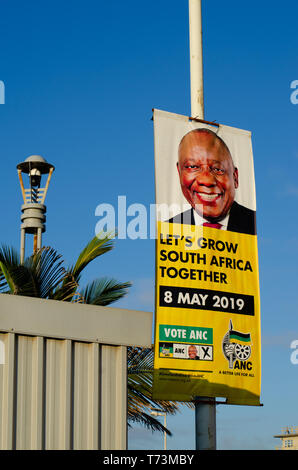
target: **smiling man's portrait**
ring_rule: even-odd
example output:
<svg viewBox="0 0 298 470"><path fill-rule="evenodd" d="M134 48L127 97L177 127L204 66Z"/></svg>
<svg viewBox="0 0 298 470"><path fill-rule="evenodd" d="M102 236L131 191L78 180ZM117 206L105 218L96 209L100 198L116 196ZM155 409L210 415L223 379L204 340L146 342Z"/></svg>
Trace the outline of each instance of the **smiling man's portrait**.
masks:
<svg viewBox="0 0 298 470"><path fill-rule="evenodd" d="M204 128L200 128L188 132L182 139L179 145L177 167L180 184L183 195L191 206L190 210L177 215L168 221L172 223L200 225L218 229L250 234L256 234L255 211L241 205L235 201L236 192L239 185L239 175L238 170L235 166L229 149L223 140L212 131Z"/></svg>
<svg viewBox="0 0 298 470"><path fill-rule="evenodd" d="M196 346L194 345L190 345L188 349L188 359L195 360L199 360L199 358Z"/></svg>

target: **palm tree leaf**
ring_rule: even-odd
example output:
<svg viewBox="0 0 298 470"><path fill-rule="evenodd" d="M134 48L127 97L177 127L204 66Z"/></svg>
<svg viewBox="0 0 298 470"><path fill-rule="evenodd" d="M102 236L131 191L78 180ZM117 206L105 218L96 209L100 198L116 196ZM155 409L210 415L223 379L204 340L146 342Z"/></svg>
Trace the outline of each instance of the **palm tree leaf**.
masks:
<svg viewBox="0 0 298 470"><path fill-rule="evenodd" d="M16 266L14 265L10 265L9 263L1 262L1 269L3 274L5 278L8 289L6 293L17 295L30 295L34 296L35 289L30 283L31 275L27 268L20 264ZM30 285L30 287L28 290L28 294L22 292L27 292L27 286ZM6 283L2 283L3 288Z"/></svg>
<svg viewBox="0 0 298 470"><path fill-rule="evenodd" d="M15 287L11 274L4 263L1 260L0 262L0 268L2 272L2 279L6 279L4 280L6 281L1 283L1 287L7 285L12 293L13 291L14 293Z"/></svg>
<svg viewBox="0 0 298 470"><path fill-rule="evenodd" d="M75 279L78 279L81 273L86 266L92 261L96 258L113 249L113 240L111 234L99 234L93 238L86 246L82 251L79 256L74 266L69 269L69 272L73 275Z"/></svg>
<svg viewBox="0 0 298 470"><path fill-rule="evenodd" d="M1 269L1 265L0 268L0 293L7 292L8 285L5 277Z"/></svg>
<svg viewBox="0 0 298 470"><path fill-rule="evenodd" d="M73 301L74 296L75 296L79 286L78 282L74 280L73 276L71 276L66 270L62 283L57 286L55 290L54 288L52 292L49 297L50 298L55 300L64 301L69 301L67 302Z"/></svg>
<svg viewBox="0 0 298 470"><path fill-rule="evenodd" d="M5 246L0 247L0 266L1 272L0 283L1 292L5 288L9 287L11 294L16 290L15 281L14 283L13 273L19 265L19 257L16 251L12 248Z"/></svg>
<svg viewBox="0 0 298 470"><path fill-rule="evenodd" d="M131 374L135 369L137 370L141 369L152 370L154 361L154 353L152 348L144 348L132 347L128 349L128 367Z"/></svg>
<svg viewBox="0 0 298 470"><path fill-rule="evenodd" d="M127 294L128 289L132 284L128 282L120 283L114 279L102 278L89 283L81 293L82 298L84 299L84 303L95 305L107 305L118 300Z"/></svg>
<svg viewBox="0 0 298 470"><path fill-rule="evenodd" d="M0 249L0 258L5 264L13 266L17 266L20 264L20 260L18 252L12 247L6 246L8 245L3 245Z"/></svg>
<svg viewBox="0 0 298 470"><path fill-rule="evenodd" d="M61 256L52 248L43 248L25 260L23 264L20 263L19 256L16 251L11 248L4 246L0 248L0 266L2 274L0 278L0 286L2 291L8 287L8 292L12 294L44 298L48 298L51 292L63 278L65 271L60 260Z"/></svg>
<svg viewBox="0 0 298 470"><path fill-rule="evenodd" d="M27 293L31 285L33 289L32 296L36 296L42 298L47 298L51 297L53 290L63 281L65 274L65 269L62 265L61 255L56 252L53 248L48 247L44 247L25 260L24 267L28 269L30 279L26 287Z"/></svg>
<svg viewBox="0 0 298 470"><path fill-rule="evenodd" d="M173 414L177 412L178 406L176 402L174 402L163 400L156 400L152 398L153 379L154 367L153 369L154 357L154 353L152 348L147 348L129 347L128 352L128 419L137 422L144 424L148 417L147 410L151 408L159 408L169 414ZM148 427L151 427L152 423L148 422ZM161 430L161 427L154 429Z"/></svg>
<svg viewBox="0 0 298 470"><path fill-rule="evenodd" d="M146 412L132 411L128 416L128 420L131 422L138 423L144 425L147 429L151 429L153 431L165 432L170 436L172 436L172 434L167 428L162 425L160 421L147 413Z"/></svg>
<svg viewBox="0 0 298 470"><path fill-rule="evenodd" d="M39 281L40 290L42 298L48 297L51 293L61 282L64 278L65 274L65 269L62 265L63 261L60 254L57 253L54 249L49 247L45 247L35 254L31 259L32 263L32 267L35 268Z"/></svg>

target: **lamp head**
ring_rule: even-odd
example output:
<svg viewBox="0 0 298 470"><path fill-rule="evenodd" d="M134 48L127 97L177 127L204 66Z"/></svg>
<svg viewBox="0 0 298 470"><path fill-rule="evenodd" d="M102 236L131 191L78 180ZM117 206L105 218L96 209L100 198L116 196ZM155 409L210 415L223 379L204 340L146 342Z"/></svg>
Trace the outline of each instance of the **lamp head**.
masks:
<svg viewBox="0 0 298 470"><path fill-rule="evenodd" d="M40 176L44 174L48 174L51 168L55 169L54 168L54 166L50 164L42 157L38 155L33 155L28 157L25 161L20 163L17 165L17 169L21 170L24 173L29 174L30 177L33 176L32 171L36 169L39 173L39 177Z"/></svg>
<svg viewBox="0 0 298 470"><path fill-rule="evenodd" d="M23 198L25 204L29 203L40 204L44 204L45 199L52 173L55 169L53 165L49 163L42 157L38 155L29 156L25 161L18 164L17 167ZM22 176L22 173L29 175L29 189L25 189ZM44 188L41 187L41 180L43 175L47 176L46 184Z"/></svg>

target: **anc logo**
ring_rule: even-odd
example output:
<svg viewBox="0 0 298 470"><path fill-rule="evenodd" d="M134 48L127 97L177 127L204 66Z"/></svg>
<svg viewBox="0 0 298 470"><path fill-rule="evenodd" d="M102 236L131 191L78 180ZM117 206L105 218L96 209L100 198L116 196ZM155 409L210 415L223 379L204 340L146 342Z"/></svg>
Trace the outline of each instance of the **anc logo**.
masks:
<svg viewBox="0 0 298 470"><path fill-rule="evenodd" d="M242 333L233 329L232 321L230 319L229 331L225 335L223 339L222 346L224 356L228 360L230 369L233 369L235 361L246 361L250 358L251 354L251 345L247 344L251 342L251 338L250 333Z"/></svg>

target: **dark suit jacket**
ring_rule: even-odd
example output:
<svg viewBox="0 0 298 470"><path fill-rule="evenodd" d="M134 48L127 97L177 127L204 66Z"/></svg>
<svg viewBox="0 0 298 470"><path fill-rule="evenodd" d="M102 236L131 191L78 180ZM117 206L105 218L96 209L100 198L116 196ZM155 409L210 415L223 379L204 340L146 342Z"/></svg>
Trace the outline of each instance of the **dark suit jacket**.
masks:
<svg viewBox="0 0 298 470"><path fill-rule="evenodd" d="M249 234L256 234L256 212L243 206L234 201L231 207L230 212L227 230L230 231ZM189 210L175 216L168 221L170 223L178 223L191 225L195 225L195 221L193 212L193 208Z"/></svg>

